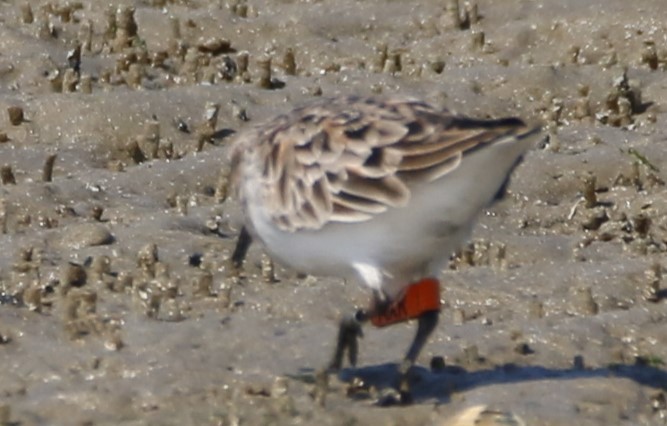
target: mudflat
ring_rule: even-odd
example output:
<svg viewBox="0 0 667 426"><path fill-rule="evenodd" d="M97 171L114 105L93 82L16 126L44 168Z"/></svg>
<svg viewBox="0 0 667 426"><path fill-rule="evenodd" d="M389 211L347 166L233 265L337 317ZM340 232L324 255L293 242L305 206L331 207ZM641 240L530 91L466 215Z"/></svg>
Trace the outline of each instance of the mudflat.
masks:
<svg viewBox="0 0 667 426"><path fill-rule="evenodd" d="M9 0L0 3L0 424L34 425L49 424L326 424L472 424L480 416L490 422L504 411L530 425L667 425L667 285L662 281L667 247L667 128L665 124L667 50L665 1L579 0L427 1L118 1L113 3ZM414 332L413 323L364 331L358 368L346 368L324 388L313 379L333 351L338 318L367 303L368 292L355 283L324 277L305 277L270 262L259 245L252 246L242 272L231 267L229 260L243 219L228 186L229 148L236 132L316 98L352 94L405 94L476 117L517 116L543 124L546 140L529 153L513 177L506 199L484 213L471 241L444 272L442 321L423 352L414 379L415 405L378 407ZM489 408L464 420L461 411Z"/></svg>

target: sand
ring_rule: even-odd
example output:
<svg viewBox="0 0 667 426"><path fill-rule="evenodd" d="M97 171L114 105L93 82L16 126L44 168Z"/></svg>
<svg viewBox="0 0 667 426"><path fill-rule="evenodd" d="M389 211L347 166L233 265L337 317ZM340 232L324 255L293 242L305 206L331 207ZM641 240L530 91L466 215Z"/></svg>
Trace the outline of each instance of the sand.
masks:
<svg viewBox="0 0 667 426"><path fill-rule="evenodd" d="M6 0L0 3L0 347L0 424L32 425L111 424L330 424L444 425L487 424L562 425L667 425L667 319L664 253L667 249L667 163L665 114L667 53L666 4L663 0L480 1L453 9L454 1L183 1L54 2ZM272 263L255 244L240 275L228 262L243 219L238 204L227 192L228 149L237 131L317 97L350 94L408 94L476 117L518 116L544 124L546 142L532 150L514 175L507 198L484 213L469 245L443 274L444 306L440 324L420 358L413 380L414 405L379 407L415 330L412 322L383 329L365 328L358 368L347 368L330 380L327 392L312 381L332 353L338 318L367 303L366 289L332 278L303 276Z"/></svg>

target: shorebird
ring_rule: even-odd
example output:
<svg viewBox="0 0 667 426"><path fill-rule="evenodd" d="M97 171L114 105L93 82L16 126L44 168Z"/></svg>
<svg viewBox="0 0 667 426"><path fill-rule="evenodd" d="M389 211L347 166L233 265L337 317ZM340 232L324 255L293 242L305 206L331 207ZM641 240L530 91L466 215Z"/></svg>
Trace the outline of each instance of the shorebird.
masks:
<svg viewBox="0 0 667 426"><path fill-rule="evenodd" d="M357 362L357 340L366 321L382 326L415 318L419 321L416 334L399 368L400 381L397 386L403 400L409 400L408 373L438 322L440 301L438 277L452 255L469 237L476 219L484 208L504 195L511 173L540 136L539 128L530 126L518 118L474 119L436 108L418 99L401 97L365 97L350 96L325 99L293 110L243 132L232 148L232 183L236 187L246 218L233 258L234 262L241 263L251 240L258 239L273 258L303 273L355 280L367 286L373 295L370 305L341 320L335 352L328 366L330 371L341 369L346 351L351 365Z"/></svg>

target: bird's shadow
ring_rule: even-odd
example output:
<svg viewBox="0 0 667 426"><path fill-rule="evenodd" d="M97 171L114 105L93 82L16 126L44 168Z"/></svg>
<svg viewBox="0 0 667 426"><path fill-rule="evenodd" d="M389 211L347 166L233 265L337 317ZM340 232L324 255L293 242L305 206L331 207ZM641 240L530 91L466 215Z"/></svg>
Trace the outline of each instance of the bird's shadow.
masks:
<svg viewBox="0 0 667 426"><path fill-rule="evenodd" d="M613 364L606 367L588 368L581 366L560 369L541 366L528 366L509 363L485 369L470 371L458 366L448 366L436 371L419 366L413 367L410 379L411 395L414 403L448 403L453 392L458 393L485 386L545 380L571 380L597 378L627 378L641 385L667 392L667 371L638 361L634 364ZM398 365L393 363L357 368L346 368L337 373L338 379L349 386L347 395L354 399L371 399L373 394L367 390L374 388L381 393L384 389L390 389L398 380ZM303 377L314 370L302 369Z"/></svg>

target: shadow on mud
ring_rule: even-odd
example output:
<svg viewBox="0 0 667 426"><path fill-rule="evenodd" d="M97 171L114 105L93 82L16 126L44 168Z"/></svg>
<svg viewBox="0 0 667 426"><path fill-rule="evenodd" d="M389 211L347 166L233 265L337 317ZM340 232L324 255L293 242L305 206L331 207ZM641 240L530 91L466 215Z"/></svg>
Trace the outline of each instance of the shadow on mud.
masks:
<svg viewBox="0 0 667 426"><path fill-rule="evenodd" d="M464 368L456 366L447 366L438 371L433 371L423 367L416 366L411 374L411 387L414 403L434 402L447 403L452 392L461 392L484 386L546 380L569 380L599 378L627 378L639 384L667 392L667 371L652 365L647 365L639 360L634 364L614 364L604 368L586 368L580 365L564 369L550 368L539 366L522 366L514 364L506 364L489 369L479 370L469 372ZM339 379L350 386L349 396L355 399L364 399L372 394L368 389L374 388L381 391L392 387L398 376L398 364L381 364L383 365L344 369L338 375ZM357 382L358 389L353 389Z"/></svg>

